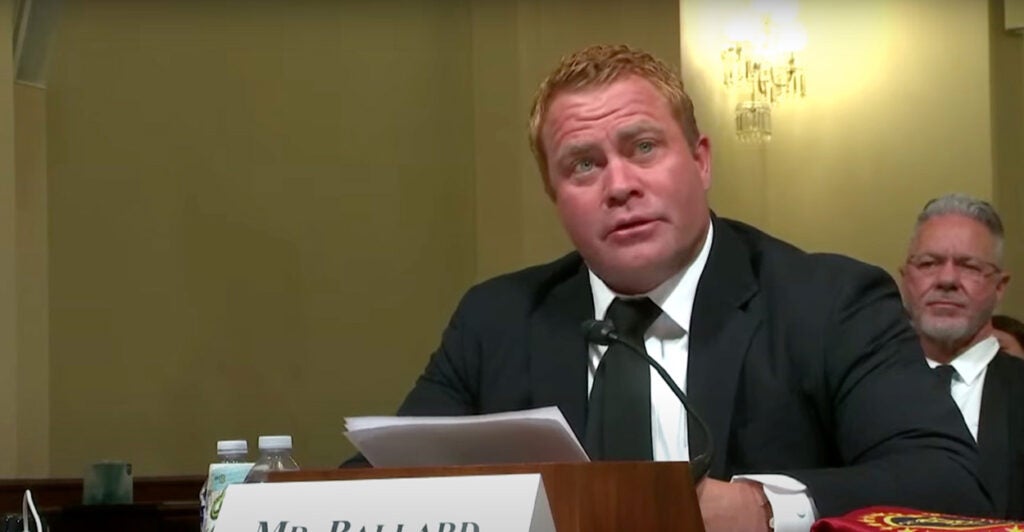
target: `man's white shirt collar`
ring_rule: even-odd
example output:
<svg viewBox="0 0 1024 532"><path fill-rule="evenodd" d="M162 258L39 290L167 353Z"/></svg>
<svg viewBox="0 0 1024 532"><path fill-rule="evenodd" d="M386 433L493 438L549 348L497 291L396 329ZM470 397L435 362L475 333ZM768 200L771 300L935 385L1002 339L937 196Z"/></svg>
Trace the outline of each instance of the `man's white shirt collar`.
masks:
<svg viewBox="0 0 1024 532"><path fill-rule="evenodd" d="M982 375L985 369L999 351L998 341L995 336L990 336L976 343L952 360L950 364L954 367L961 380L970 386ZM930 367L934 368L941 364L931 359L926 359Z"/></svg>

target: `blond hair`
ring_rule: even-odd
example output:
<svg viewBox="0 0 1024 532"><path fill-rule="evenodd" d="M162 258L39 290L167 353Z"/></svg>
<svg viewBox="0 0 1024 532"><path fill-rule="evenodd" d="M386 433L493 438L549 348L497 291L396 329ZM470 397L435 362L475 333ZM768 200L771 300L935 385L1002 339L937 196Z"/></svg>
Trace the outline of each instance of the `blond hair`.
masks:
<svg viewBox="0 0 1024 532"><path fill-rule="evenodd" d="M533 101L529 124L529 139L531 148L539 166L546 193L553 198L553 191L548 177L547 158L541 139L541 129L546 119L550 104L559 93L565 91L575 91L607 85L626 76L635 75L651 83L667 100L674 116L691 148L695 147L700 137L692 103L678 74L664 63L649 53L631 48L627 45L592 45L563 58L558 66L540 85Z"/></svg>

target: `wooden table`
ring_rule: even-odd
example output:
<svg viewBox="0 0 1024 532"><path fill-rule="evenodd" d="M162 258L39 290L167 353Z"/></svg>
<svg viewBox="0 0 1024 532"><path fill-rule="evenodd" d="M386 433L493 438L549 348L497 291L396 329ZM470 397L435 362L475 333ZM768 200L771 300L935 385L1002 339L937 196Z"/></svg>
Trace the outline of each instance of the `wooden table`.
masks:
<svg viewBox="0 0 1024 532"><path fill-rule="evenodd" d="M41 511L50 527L51 532L73 532L102 530L114 532L125 531L194 532L200 529L200 511L198 495L205 478L201 476L177 476L173 477L140 477L133 480L133 505L106 505L82 506L82 479L28 479L0 480L0 515L21 512L23 494L26 489L31 489L37 508Z"/></svg>

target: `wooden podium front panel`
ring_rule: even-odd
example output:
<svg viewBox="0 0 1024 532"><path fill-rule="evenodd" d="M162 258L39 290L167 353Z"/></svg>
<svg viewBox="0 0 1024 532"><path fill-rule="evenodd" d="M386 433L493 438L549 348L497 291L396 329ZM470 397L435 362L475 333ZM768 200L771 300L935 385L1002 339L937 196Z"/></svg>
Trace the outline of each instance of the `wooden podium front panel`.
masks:
<svg viewBox="0 0 1024 532"><path fill-rule="evenodd" d="M271 475L271 481L348 480L537 473L541 474L556 527L559 532L594 532L632 530L655 531L703 531L703 525L687 462L594 462L573 464L560 463L422 468L363 468L275 473Z"/></svg>
<svg viewBox="0 0 1024 532"><path fill-rule="evenodd" d="M83 479L12 479L0 480L0 516L10 513L21 514L24 490L31 489L37 507L43 517L54 530L70 532L103 530L110 532L130 531L193 532L200 528L200 508L198 500L199 491L205 480L203 476L179 476L175 477L138 477L133 479L133 504L82 506Z"/></svg>

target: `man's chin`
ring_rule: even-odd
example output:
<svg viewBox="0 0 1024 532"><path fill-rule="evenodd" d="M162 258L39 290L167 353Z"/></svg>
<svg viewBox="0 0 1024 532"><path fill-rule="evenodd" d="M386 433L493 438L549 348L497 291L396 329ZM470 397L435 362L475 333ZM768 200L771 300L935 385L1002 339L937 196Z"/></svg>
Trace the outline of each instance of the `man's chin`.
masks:
<svg viewBox="0 0 1024 532"><path fill-rule="evenodd" d="M945 320L929 320L921 323L920 328L920 332L925 336L937 342L951 344L956 343L970 337L973 333L970 329L970 324L963 320L955 320L947 319Z"/></svg>
<svg viewBox="0 0 1024 532"><path fill-rule="evenodd" d="M657 269L651 267L650 263L641 262L620 262L613 264L607 264L602 268L593 270L606 284L615 291L625 295L644 293L656 288L663 280Z"/></svg>

